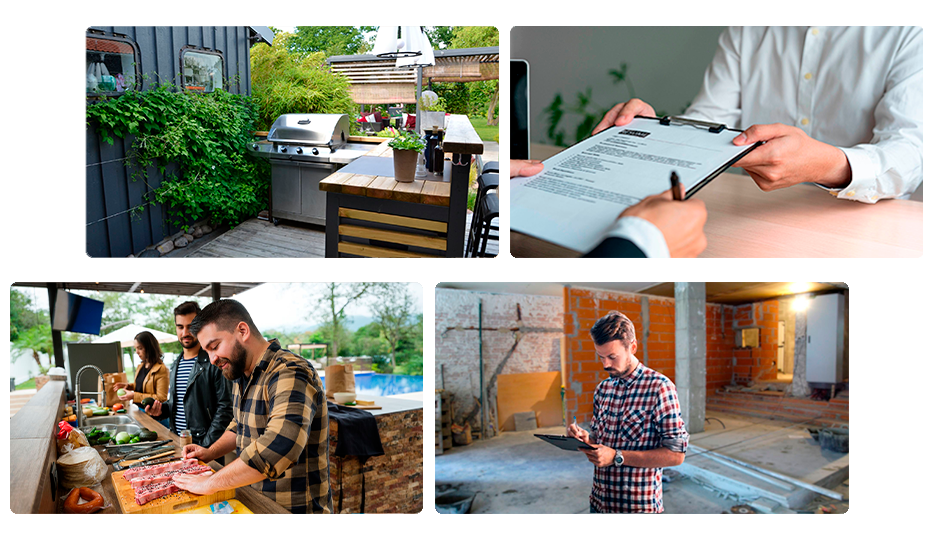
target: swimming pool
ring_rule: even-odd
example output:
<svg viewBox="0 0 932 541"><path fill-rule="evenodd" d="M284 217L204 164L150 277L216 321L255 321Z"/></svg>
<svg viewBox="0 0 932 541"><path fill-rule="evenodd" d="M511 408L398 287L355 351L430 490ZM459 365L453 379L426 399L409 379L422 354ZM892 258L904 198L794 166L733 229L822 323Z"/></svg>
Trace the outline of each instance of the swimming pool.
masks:
<svg viewBox="0 0 932 541"><path fill-rule="evenodd" d="M355 374L356 394L383 396L389 396L423 391L423 376L418 376L387 374L370 373ZM321 374L321 378L326 388L325 377Z"/></svg>

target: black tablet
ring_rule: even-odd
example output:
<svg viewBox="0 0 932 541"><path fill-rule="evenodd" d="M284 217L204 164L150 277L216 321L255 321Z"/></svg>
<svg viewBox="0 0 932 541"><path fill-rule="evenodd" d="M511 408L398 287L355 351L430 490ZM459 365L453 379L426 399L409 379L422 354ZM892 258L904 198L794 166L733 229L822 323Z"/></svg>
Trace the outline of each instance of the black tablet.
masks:
<svg viewBox="0 0 932 541"><path fill-rule="evenodd" d="M529 131L529 71L528 64L525 60L514 59L510 60L510 74L511 120L510 124L511 154L510 159L530 159L529 144L530 140Z"/></svg>
<svg viewBox="0 0 932 541"><path fill-rule="evenodd" d="M539 434L535 434L535 436L562 449L572 451L576 451L582 449L593 450L596 448L572 437L557 435Z"/></svg>

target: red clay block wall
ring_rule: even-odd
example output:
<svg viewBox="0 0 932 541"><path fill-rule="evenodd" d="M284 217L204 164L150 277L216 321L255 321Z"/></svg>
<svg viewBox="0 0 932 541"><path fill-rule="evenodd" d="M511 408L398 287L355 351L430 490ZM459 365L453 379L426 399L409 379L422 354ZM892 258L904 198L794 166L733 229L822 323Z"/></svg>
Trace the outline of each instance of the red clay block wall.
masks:
<svg viewBox="0 0 932 541"><path fill-rule="evenodd" d="M590 420L592 409L592 398L596 385L606 377L588 332L598 318L613 310L618 310L630 318L636 329L639 346L637 355L641 360L647 359L647 365L675 380L675 304L673 299L648 297L650 328L645 330L642 320L641 295L577 288L564 288L564 331L566 335L566 380L565 399L568 419L575 415L579 423Z"/></svg>
<svg viewBox="0 0 932 541"><path fill-rule="evenodd" d="M776 361L777 357L778 319L779 301L774 300L739 306L735 308L734 322L736 333L740 333L742 328L760 328L760 347L754 348L734 348L735 363L733 380L735 384L748 384L762 380L775 379L777 375Z"/></svg>
<svg viewBox="0 0 932 541"><path fill-rule="evenodd" d="M706 343L707 347L706 362L707 393L711 394L716 390L732 383L735 345L734 314L734 307L730 306L714 304L707 304L706 311Z"/></svg>

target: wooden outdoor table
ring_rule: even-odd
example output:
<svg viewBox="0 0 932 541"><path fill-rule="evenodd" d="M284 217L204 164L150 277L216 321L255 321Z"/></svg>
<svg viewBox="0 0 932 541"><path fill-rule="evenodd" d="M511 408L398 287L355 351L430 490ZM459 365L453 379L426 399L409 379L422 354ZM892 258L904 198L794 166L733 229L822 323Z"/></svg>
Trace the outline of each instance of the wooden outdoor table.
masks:
<svg viewBox="0 0 932 541"><path fill-rule="evenodd" d="M336 172L320 182L319 188L327 193L326 238L326 257L462 257L465 233L465 220L470 166L473 154L482 154L483 144L465 115L450 115L443 143L444 154L450 156L445 162L443 175L428 174L428 179L408 183L395 181L394 177ZM391 160L392 152L385 141L366 155Z"/></svg>
<svg viewBox="0 0 932 541"><path fill-rule="evenodd" d="M821 188L813 185L800 185L770 192L762 192L750 177L725 172L694 196L706 203L708 218L705 229L709 246L699 257L920 257L922 253L922 203L908 200L883 200L873 204L837 199ZM511 236L511 253L516 257L576 257L578 253L524 234L512 231ZM532 147L532 155L538 160L554 147Z"/></svg>

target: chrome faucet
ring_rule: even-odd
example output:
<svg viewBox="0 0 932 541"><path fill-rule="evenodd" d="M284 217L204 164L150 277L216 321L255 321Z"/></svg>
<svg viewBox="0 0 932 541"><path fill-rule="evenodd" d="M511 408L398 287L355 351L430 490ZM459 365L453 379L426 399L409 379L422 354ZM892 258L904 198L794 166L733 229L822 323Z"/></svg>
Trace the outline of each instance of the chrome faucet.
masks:
<svg viewBox="0 0 932 541"><path fill-rule="evenodd" d="M86 425L86 420L81 403L81 397L82 393L80 384L82 373L86 370L90 368L94 369L98 373L100 380L100 387L101 391L96 392L87 392L83 394L98 394L98 399L102 400L99 395L106 392L104 377L101 369L94 365L86 365L79 369L75 377L75 404L78 429Z"/></svg>

